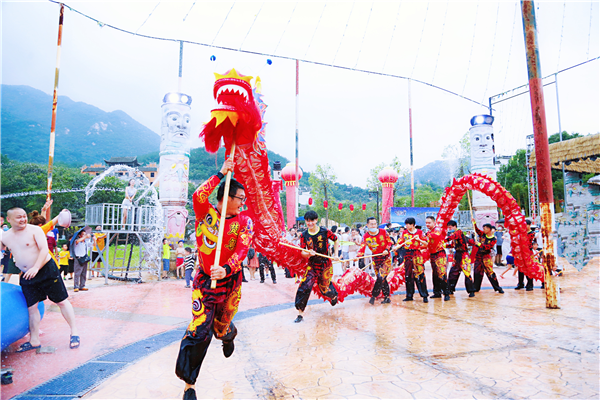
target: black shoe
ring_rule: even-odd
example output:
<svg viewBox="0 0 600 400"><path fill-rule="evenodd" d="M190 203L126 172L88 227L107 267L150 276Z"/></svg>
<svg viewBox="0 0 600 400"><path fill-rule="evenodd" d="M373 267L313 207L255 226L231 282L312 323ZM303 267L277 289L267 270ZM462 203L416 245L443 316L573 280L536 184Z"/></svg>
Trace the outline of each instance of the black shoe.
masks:
<svg viewBox="0 0 600 400"><path fill-rule="evenodd" d="M545 289L545 285L543 282L541 285L541 289Z"/></svg>
<svg viewBox="0 0 600 400"><path fill-rule="evenodd" d="M524 287L524 285L519 285L513 289L518 290L525 288Z"/></svg>
<svg viewBox="0 0 600 400"><path fill-rule="evenodd" d="M183 400L197 400L196 394L194 389L192 388L190 388L184 391Z"/></svg>
<svg viewBox="0 0 600 400"><path fill-rule="evenodd" d="M303 317L302 315L298 315L296 319L293 321L296 323L302 322L303 321Z"/></svg>
<svg viewBox="0 0 600 400"><path fill-rule="evenodd" d="M228 358L233 354L234 350L234 341L232 340L228 341L223 341L223 353L226 358Z"/></svg>
<svg viewBox="0 0 600 400"><path fill-rule="evenodd" d="M389 304L391 303L391 299L388 297L387 297L380 303L383 304Z"/></svg>
<svg viewBox="0 0 600 400"><path fill-rule="evenodd" d="M369 301L369 304L374 305L375 299L375 297L371 297Z"/></svg>
<svg viewBox="0 0 600 400"><path fill-rule="evenodd" d="M428 303L428 297L423 297L423 303Z"/></svg>
<svg viewBox="0 0 600 400"><path fill-rule="evenodd" d="M334 298L330 300L330 304L333 306L335 306L338 302L338 296L335 296Z"/></svg>
<svg viewBox="0 0 600 400"><path fill-rule="evenodd" d="M260 283L264 283L265 281L264 280L260 280Z"/></svg>
<svg viewBox="0 0 600 400"><path fill-rule="evenodd" d="M504 291L501 287L498 291L499 294L504 294Z"/></svg>
<svg viewBox="0 0 600 400"><path fill-rule="evenodd" d="M248 282L248 280L244 279L243 278L242 282Z"/></svg>
<svg viewBox="0 0 600 400"><path fill-rule="evenodd" d="M413 301L413 298L412 297L408 297L402 300L406 302L407 301Z"/></svg>
<svg viewBox="0 0 600 400"><path fill-rule="evenodd" d="M470 292L468 297L473 298L471 297L475 297L475 293L474 292Z"/></svg>
<svg viewBox="0 0 600 400"><path fill-rule="evenodd" d="M444 301L446 301L450 300L450 296L449 294L445 294L444 297Z"/></svg>
<svg viewBox="0 0 600 400"><path fill-rule="evenodd" d="M433 294L435 295L431 296L431 298L442 298L441 294Z"/></svg>

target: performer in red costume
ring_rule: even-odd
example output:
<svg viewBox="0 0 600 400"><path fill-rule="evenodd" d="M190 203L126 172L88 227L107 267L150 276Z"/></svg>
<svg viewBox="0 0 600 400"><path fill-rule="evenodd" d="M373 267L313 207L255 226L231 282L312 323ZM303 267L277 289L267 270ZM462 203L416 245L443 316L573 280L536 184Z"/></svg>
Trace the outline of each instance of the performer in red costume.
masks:
<svg viewBox="0 0 600 400"><path fill-rule="evenodd" d="M474 244L478 249L475 257L474 268L474 285L476 293L480 290L484 272L487 276L495 291L499 293L504 293L498 282L495 272L493 270L493 261L491 255L491 249L495 248L496 244L496 239L492 232L492 224L484 224L482 232L476 225L476 221L472 219L473 225L476 232L479 237L480 243L475 242Z"/></svg>
<svg viewBox="0 0 600 400"><path fill-rule="evenodd" d="M451 219L447 224L448 231L446 239L446 247L455 249L454 262L448 276L448 288L450 293L454 294L455 289L461 270L464 274L466 291L469 293L469 297L475 297L475 291L471 275L470 268L471 261L470 260L468 250L468 241L463 232L459 229L457 229L457 222Z"/></svg>
<svg viewBox="0 0 600 400"><path fill-rule="evenodd" d="M428 295L424 270L424 262L420 249L425 247L428 243L425 236L421 230L415 227L416 222L414 218L410 217L405 220L405 225L406 229L402 235L398 240L398 246L406 248L406 254L404 260L405 270L406 298L402 301L413 301L415 283L424 303L428 303Z"/></svg>
<svg viewBox="0 0 600 400"><path fill-rule="evenodd" d="M383 304L387 304L391 303L390 296L390 289L387 277L391 270L391 262L390 251L393 243L388 233L383 229L377 227L377 220L373 217L367 218L367 231L364 236L362 244L357 253L357 257L361 257L364 255L367 245L373 254L384 254L372 258L376 275L376 281L374 285L369 302L372 306L377 296L382 292L384 296Z"/></svg>
<svg viewBox="0 0 600 400"><path fill-rule="evenodd" d="M252 219L240 214L241 209L245 202L245 189L237 180L231 180L228 196L222 251L218 265L214 265L219 223L223 212L222 208L225 182L221 183L217 192L217 207L209 203L209 196L228 172L233 170L233 160L229 157L225 162L219 173L211 177L196 190L193 196L193 206L196 217L196 235L199 259L199 269L193 282L192 305L193 319L189 325L181 343L176 365L176 375L186 383L183 399L196 399L194 386L213 335L223 342L223 352L226 358L234 352L234 339L238 331L232 322L241 298L242 262L246 255L253 235ZM211 279L217 279L216 289L211 289Z"/></svg>
<svg viewBox="0 0 600 400"><path fill-rule="evenodd" d="M529 218L525 220L528 230L527 234L529 247L531 254L535 254L535 252L537 245L536 231L531 226L532 222ZM534 291L534 283L531 277L527 276L527 282L526 286L524 285L525 275L523 272L519 271L518 274L518 284L515 290L519 290L525 287L527 291Z"/></svg>
<svg viewBox="0 0 600 400"><path fill-rule="evenodd" d="M316 282L322 295L330 299L331 306L336 306L338 299L338 294L336 289L331 280L333 273L333 268L331 259L319 256L318 254L328 255L328 240L334 241L334 254L338 253L338 245L337 237L334 233L327 229L318 225L318 215L315 211L309 210L304 217L308 229L304 231L300 237L300 247L307 249L302 251L302 256L308 259L308 265L303 276L295 298L295 306L299 314L294 322L298 323L302 321L304 312L313 287Z"/></svg>
<svg viewBox="0 0 600 400"><path fill-rule="evenodd" d="M431 216L426 216L426 225L428 229L427 237L428 243L427 247L430 255L430 260L432 271L433 290L434 294L431 298L441 298L444 293L444 301L450 300L450 293L448 289L447 274L447 258L445 250L443 233L441 229L436 227L435 222L435 217Z"/></svg>

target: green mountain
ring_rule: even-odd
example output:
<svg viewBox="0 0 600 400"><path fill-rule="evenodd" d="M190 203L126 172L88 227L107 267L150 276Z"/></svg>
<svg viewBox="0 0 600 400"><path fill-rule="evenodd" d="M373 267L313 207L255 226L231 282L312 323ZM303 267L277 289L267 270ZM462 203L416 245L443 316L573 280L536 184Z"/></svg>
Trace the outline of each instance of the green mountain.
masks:
<svg viewBox="0 0 600 400"><path fill-rule="evenodd" d="M58 96L56 127L55 162L77 166L99 162L112 156L134 156L147 153L159 148L160 136L141 124L122 111L106 112L86 103L73 101L65 96ZM47 163L48 153L52 105L52 96L28 86L1 85L1 142L2 154L13 160L25 162Z"/></svg>
<svg viewBox="0 0 600 400"><path fill-rule="evenodd" d="M416 183L427 184L427 183L436 185L444 188L452 179L452 171L447 161L437 160L427 164L423 167L415 170L414 174Z"/></svg>

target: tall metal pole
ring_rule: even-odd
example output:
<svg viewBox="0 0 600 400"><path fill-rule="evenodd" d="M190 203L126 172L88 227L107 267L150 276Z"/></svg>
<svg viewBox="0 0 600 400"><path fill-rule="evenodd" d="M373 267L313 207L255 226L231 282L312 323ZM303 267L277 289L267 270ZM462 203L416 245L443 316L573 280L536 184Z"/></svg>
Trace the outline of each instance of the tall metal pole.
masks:
<svg viewBox="0 0 600 400"><path fill-rule="evenodd" d="M295 169L296 191L296 208L295 213L296 219L298 216L299 190L299 148L298 144L299 132L299 61L300 60L296 59L296 85L295 108Z"/></svg>
<svg viewBox="0 0 600 400"><path fill-rule="evenodd" d="M536 24L534 2L521 0L522 15L525 44L527 56L527 64L534 134L538 187L543 245L543 261L545 273L546 307L554 309L559 308L558 292L557 283L553 281L551 271L555 269L556 260L553 230L554 230L554 215L553 192L546 121L543 89Z"/></svg>
<svg viewBox="0 0 600 400"><path fill-rule="evenodd" d="M183 49L183 41L180 41L179 63L179 67L178 84L178 93L181 93L182 81L182 69Z"/></svg>
<svg viewBox="0 0 600 400"><path fill-rule="evenodd" d="M57 112L57 93L59 81L59 74L61 50L62 37L64 10L64 6L61 2L60 6L59 17L58 42L57 45L57 52L53 98L50 139L47 182L47 200L51 199L52 184L53 178L53 167L55 143L56 116Z"/></svg>
<svg viewBox="0 0 600 400"><path fill-rule="evenodd" d="M563 142L562 132L560 112L558 82L557 77L559 76L555 72L555 86L556 90L557 112L558 116L559 132L560 142ZM562 211L564 212L566 209L566 203L567 193L566 189L565 170L564 162L561 162L562 169L563 185L563 207Z"/></svg>
<svg viewBox="0 0 600 400"><path fill-rule="evenodd" d="M411 95L411 81L409 78L408 83L408 92L409 114L409 122L410 144L410 162L411 184L411 207L414 207L414 179L413 156L413 146L412 123L412 118Z"/></svg>

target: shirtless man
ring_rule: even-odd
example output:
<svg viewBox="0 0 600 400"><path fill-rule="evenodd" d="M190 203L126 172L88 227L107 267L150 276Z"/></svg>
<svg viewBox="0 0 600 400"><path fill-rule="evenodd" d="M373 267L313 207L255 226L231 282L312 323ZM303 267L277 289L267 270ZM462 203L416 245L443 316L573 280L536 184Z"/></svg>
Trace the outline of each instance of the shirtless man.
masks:
<svg viewBox="0 0 600 400"><path fill-rule="evenodd" d="M49 253L47 241L43 231L39 226L28 224L26 211L18 207L14 207L7 211L7 218L13 228L3 234L1 244L11 249L16 265L23 273L20 278L20 284L27 304L29 315L30 341L21 345L17 352L23 352L40 348L39 327L41 319L37 303L48 298L59 306L61 313L71 328L70 349L79 348L80 340L77 330L72 304L67 300L68 294L60 275L59 269Z"/></svg>

